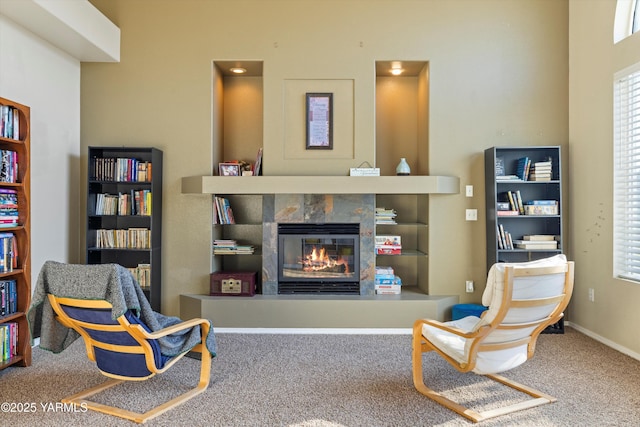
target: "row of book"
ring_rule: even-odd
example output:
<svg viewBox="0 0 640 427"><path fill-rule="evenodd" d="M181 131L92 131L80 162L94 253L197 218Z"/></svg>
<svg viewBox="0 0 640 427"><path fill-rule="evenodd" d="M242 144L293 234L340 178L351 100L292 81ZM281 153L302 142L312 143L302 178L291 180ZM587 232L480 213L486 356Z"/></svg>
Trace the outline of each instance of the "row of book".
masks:
<svg viewBox="0 0 640 427"><path fill-rule="evenodd" d="M401 294L402 279L395 274L393 267L387 266L375 266L375 272L374 285L376 294Z"/></svg>
<svg viewBox="0 0 640 427"><path fill-rule="evenodd" d="M151 231L146 228L137 228L122 229L99 229L95 230L96 236L96 247L106 249L151 249Z"/></svg>
<svg viewBox="0 0 640 427"><path fill-rule="evenodd" d="M18 301L17 290L17 284L16 280L0 280L0 316L5 316L17 312Z"/></svg>
<svg viewBox="0 0 640 427"><path fill-rule="evenodd" d="M128 269L136 280L142 289L146 289L146 290L150 289L151 285L151 264L139 264L135 267L129 267Z"/></svg>
<svg viewBox="0 0 640 427"><path fill-rule="evenodd" d="M0 235L0 273L10 272L17 268L18 262L18 249L16 237L13 233L7 232L2 232Z"/></svg>
<svg viewBox="0 0 640 427"><path fill-rule="evenodd" d="M234 216L228 199L222 197L214 196L213 207L214 211L213 218L213 224L235 224Z"/></svg>
<svg viewBox="0 0 640 427"><path fill-rule="evenodd" d="M239 245L236 240L228 239L215 239L213 245L213 255L248 255L253 254L255 250L254 246L250 245Z"/></svg>
<svg viewBox="0 0 640 427"><path fill-rule="evenodd" d="M0 105L0 137L17 140L21 139L20 138L20 114L18 109L14 107L6 105Z"/></svg>
<svg viewBox="0 0 640 427"><path fill-rule="evenodd" d="M375 212L375 224L397 224L395 219L397 215L396 211L393 209L387 209L383 207L376 207Z"/></svg>
<svg viewBox="0 0 640 427"><path fill-rule="evenodd" d="M18 154L14 151L10 150L0 149L0 182L10 183L14 183L18 182Z"/></svg>
<svg viewBox="0 0 640 427"><path fill-rule="evenodd" d="M152 192L149 190L131 190L130 193L122 193L114 194L102 193L96 194L95 215L133 215L150 216L152 211Z"/></svg>
<svg viewBox="0 0 640 427"><path fill-rule="evenodd" d="M553 176L552 171L552 161L550 158L540 161L534 162L527 156L516 159L516 165L515 174L507 175L505 172L504 162L502 158L496 159L496 179L498 182L505 181L551 181Z"/></svg>
<svg viewBox="0 0 640 427"><path fill-rule="evenodd" d="M555 235L525 235L520 239L513 239L511 233L505 230L503 225L499 223L497 230L497 238L498 248L501 250L512 250L516 249L533 250L554 250L558 249L558 242Z"/></svg>
<svg viewBox="0 0 640 427"><path fill-rule="evenodd" d="M401 236L397 235L375 235L375 249L376 255L400 255L402 252Z"/></svg>
<svg viewBox="0 0 640 427"><path fill-rule="evenodd" d="M13 227L17 226L19 219L18 200L17 191L13 189L0 188L0 228Z"/></svg>
<svg viewBox="0 0 640 427"><path fill-rule="evenodd" d="M559 205L557 200L532 200L523 202L520 190L509 191L498 194L500 200L497 203L497 216L533 215L558 215L559 211Z"/></svg>
<svg viewBox="0 0 640 427"><path fill-rule="evenodd" d="M133 158L106 158L94 157L91 161L92 179L100 181L131 182L150 182L152 179L152 163L148 161L144 161Z"/></svg>
<svg viewBox="0 0 640 427"><path fill-rule="evenodd" d="M18 322L9 322L7 323L0 324L0 359L4 361L8 360L17 355L18 343Z"/></svg>

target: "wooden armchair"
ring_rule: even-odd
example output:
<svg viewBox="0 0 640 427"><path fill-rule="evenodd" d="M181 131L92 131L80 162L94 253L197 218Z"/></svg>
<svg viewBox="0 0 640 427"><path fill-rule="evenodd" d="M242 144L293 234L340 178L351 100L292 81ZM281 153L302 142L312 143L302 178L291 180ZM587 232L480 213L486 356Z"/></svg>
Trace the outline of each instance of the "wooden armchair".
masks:
<svg viewBox="0 0 640 427"><path fill-rule="evenodd" d="M564 254L553 257L528 263L496 264L489 271L487 287L483 296L483 304L490 307L481 317L469 316L452 322L442 322L426 319L417 320L413 328L412 357L414 385L419 392L442 405L475 422L544 404L553 402L557 399L497 374L517 367L533 357L538 336L547 326L559 322L572 294L574 278L574 263L566 261ZM423 353L434 351L460 372L473 372L490 378L531 396L527 400L497 409L480 412L470 409L425 386L422 364Z"/></svg>

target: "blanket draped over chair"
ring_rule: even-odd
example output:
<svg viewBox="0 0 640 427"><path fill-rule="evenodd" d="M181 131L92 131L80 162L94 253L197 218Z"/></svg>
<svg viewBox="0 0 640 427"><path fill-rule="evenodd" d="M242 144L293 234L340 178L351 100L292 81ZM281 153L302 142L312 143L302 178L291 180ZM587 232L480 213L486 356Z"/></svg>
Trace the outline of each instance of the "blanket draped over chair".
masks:
<svg viewBox="0 0 640 427"><path fill-rule="evenodd" d="M180 318L167 316L153 311L144 293L130 272L125 268L117 264L82 265L78 264L66 264L47 260L41 269L32 298L32 302L27 314L32 338L36 327L40 326L40 348L59 354L80 336L77 332L60 324L55 318L55 314L47 298L49 293L59 297L67 297L94 300L105 300L112 305L112 318L115 319L130 310L146 324L152 332L182 322ZM159 339L161 353L166 356L173 356L189 351L201 341L199 326L181 333L173 334ZM206 339L206 346L212 356L216 356L216 342L212 327ZM37 324L39 317L41 322Z"/></svg>

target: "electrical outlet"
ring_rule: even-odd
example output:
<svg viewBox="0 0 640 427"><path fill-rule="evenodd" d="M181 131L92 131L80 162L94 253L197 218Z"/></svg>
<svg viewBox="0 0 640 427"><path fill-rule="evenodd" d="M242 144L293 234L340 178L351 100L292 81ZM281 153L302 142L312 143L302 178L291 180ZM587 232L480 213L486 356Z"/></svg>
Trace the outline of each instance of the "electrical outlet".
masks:
<svg viewBox="0 0 640 427"><path fill-rule="evenodd" d="M473 197L473 185L466 185L466 197Z"/></svg>
<svg viewBox="0 0 640 427"><path fill-rule="evenodd" d="M594 288L589 288L588 291L588 297L590 302L595 302L595 292Z"/></svg>
<svg viewBox="0 0 640 427"><path fill-rule="evenodd" d="M466 283L466 292L469 293L473 293L474 291L474 282L471 280L467 280Z"/></svg>
<svg viewBox="0 0 640 427"><path fill-rule="evenodd" d="M466 220L469 221L477 221L477 209L466 209Z"/></svg>

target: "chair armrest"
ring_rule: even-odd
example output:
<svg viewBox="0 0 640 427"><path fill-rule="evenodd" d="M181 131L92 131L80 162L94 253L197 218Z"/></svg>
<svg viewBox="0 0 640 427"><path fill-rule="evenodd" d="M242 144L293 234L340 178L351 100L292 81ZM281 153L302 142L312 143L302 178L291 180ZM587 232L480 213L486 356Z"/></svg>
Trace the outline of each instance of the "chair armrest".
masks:
<svg viewBox="0 0 640 427"><path fill-rule="evenodd" d="M414 331L418 329L421 331L423 325L427 325L465 338L473 338L477 337L479 333L483 328L480 328L476 330L471 332L467 332L461 329L436 320L430 319L417 319L414 324Z"/></svg>
<svg viewBox="0 0 640 427"><path fill-rule="evenodd" d="M136 327L147 339L156 339L160 338L200 325L202 326L201 334L204 338L207 335L210 327L210 322L206 319L199 318L195 318L190 320L184 321L179 323L162 329L154 332L149 332L145 330L141 325L131 325Z"/></svg>

